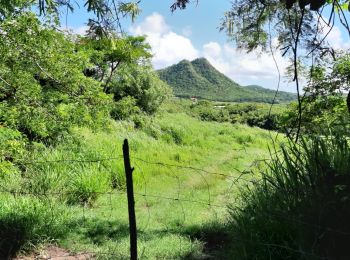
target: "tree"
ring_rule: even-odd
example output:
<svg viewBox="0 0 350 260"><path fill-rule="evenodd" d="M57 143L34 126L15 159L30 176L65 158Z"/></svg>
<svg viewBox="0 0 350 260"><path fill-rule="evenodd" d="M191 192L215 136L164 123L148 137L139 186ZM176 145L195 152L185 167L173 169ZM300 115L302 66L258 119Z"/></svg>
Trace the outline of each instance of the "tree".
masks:
<svg viewBox="0 0 350 260"><path fill-rule="evenodd" d="M88 24L90 28L100 32L106 36L113 32L117 32L120 36L123 32L121 25L121 19L125 17L129 17L134 21L135 17L142 11L139 9L138 2L127 2L119 0L84 0L81 5L78 3L82 1L58 0L0 0L0 21L11 18L32 10L37 10L37 15L48 18L53 24L58 25L60 24L60 14L63 11L67 13L72 12L77 8L84 7L86 11L92 14L93 18L89 19Z"/></svg>
<svg viewBox="0 0 350 260"><path fill-rule="evenodd" d="M111 98L102 91L101 84L91 78L86 77L83 73L84 69L90 65L89 57L86 52L77 50L74 41L68 36L49 28L43 27L33 13L25 13L15 19L6 19L0 23L0 31L2 35L0 39L0 124L8 128L17 129L30 140L43 141L51 141L74 125L92 125L96 126L103 123L108 117Z"/></svg>
<svg viewBox="0 0 350 260"><path fill-rule="evenodd" d="M124 64L142 64L152 57L150 50L150 45L145 41L145 37L140 36L132 37L134 36L116 37L112 37L97 36L93 33L92 35L88 34L87 36L79 38L78 43L78 48L89 53L90 59L92 66L85 69L85 75L92 77L102 83L103 88L105 93L110 93L110 83L115 73L120 66Z"/></svg>
<svg viewBox="0 0 350 260"><path fill-rule="evenodd" d="M123 119L135 113L142 112L150 115L155 113L166 98L167 99L171 94L171 90L169 86L159 78L156 72L154 72L151 66L147 64L143 65L129 64L124 64L112 79L110 87L110 91L113 95L116 102L115 108L112 112L112 116L117 119ZM122 112L127 111L129 112Z"/></svg>

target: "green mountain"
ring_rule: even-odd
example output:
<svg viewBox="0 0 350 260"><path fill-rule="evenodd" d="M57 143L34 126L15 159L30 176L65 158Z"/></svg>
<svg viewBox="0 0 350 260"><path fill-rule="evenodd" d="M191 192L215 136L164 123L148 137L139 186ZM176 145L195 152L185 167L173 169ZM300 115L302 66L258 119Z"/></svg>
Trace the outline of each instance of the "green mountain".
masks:
<svg viewBox="0 0 350 260"><path fill-rule="evenodd" d="M206 58L199 58L192 61L184 60L179 63L158 71L160 78L169 84L173 89L175 95L179 97L194 97L218 101L230 101L239 102L250 101L271 103L273 100L275 95L275 91L254 85L244 87L233 81L213 67ZM277 95L276 102L287 102L296 99L296 94L285 92L279 92Z"/></svg>

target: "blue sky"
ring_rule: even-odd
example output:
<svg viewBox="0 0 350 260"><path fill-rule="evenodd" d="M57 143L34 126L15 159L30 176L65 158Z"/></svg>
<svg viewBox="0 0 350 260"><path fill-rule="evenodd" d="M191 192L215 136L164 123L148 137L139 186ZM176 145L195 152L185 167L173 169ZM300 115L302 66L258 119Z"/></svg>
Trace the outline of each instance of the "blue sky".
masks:
<svg viewBox="0 0 350 260"><path fill-rule="evenodd" d="M178 62L183 59L193 60L198 57L205 57L220 71L235 81L242 85L249 85L251 84L260 85L267 88L276 89L278 82L278 73L273 58L271 54L262 54L255 52L247 54L237 50L232 42L229 42L227 37L224 32L219 32L220 19L223 17L225 11L229 10L231 5L230 1L226 0L200 0L198 5L192 4L185 10L179 10L171 14L170 7L174 0L142 0L141 5L142 13L133 24L129 21L123 21L123 27L128 33L133 34L147 35L154 54L153 64L156 69L160 69ZM79 33L83 33L88 16L83 8L76 8L75 12L67 17L67 26ZM329 36L329 41L337 47L344 48L349 46L348 40L344 40L344 33L340 27L337 25ZM280 71L284 72L289 61L282 57L277 51L274 55L278 63ZM293 83L288 83L287 79L282 77L280 89L288 91L295 92L295 87Z"/></svg>

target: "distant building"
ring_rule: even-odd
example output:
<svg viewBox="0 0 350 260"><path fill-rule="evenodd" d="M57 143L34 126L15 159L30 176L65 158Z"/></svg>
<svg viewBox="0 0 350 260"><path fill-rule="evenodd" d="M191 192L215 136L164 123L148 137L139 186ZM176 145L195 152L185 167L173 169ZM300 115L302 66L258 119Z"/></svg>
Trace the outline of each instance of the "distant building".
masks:
<svg viewBox="0 0 350 260"><path fill-rule="evenodd" d="M191 97L191 100L193 104L196 104L198 101L196 97Z"/></svg>

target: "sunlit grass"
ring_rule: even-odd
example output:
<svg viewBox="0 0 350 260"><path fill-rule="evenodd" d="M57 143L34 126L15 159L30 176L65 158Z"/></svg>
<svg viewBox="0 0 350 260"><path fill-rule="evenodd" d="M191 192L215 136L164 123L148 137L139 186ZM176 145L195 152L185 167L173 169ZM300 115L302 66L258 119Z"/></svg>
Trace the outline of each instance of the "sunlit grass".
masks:
<svg viewBox="0 0 350 260"><path fill-rule="evenodd" d="M28 165L27 171L33 178L23 179L22 188L29 192L51 194L59 193L58 199L69 213L66 218L68 230L63 238L57 237L56 242L62 246L76 252L95 252L97 257L103 259L127 258L129 245L127 208L123 160L121 156L123 139L128 138L130 145L131 163L135 167L134 178L137 222L139 233L139 255L147 259L164 258L173 259L202 257L206 254L204 242L192 237L191 232L208 223L225 221L227 214L226 205L238 199L238 189L244 182L235 180L242 172L251 168L254 161L268 157L269 132L263 130L242 125L234 125L226 123L202 122L183 113L169 113L165 112L155 117L152 124L136 130L130 122L114 122L104 131L95 132L85 128L75 128L72 136L53 148L43 148L34 150L31 160L36 161L50 161L50 163ZM254 179L253 173L247 173L243 176L248 179ZM149 127L157 129L157 135L150 134ZM172 166L157 164L158 162Z"/></svg>

